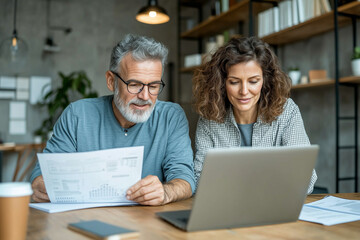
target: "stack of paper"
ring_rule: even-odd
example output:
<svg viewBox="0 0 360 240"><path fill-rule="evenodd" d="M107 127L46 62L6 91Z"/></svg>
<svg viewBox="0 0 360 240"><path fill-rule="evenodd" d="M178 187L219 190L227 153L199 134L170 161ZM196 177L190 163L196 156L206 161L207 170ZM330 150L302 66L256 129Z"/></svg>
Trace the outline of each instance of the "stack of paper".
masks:
<svg viewBox="0 0 360 240"><path fill-rule="evenodd" d="M55 213L68 211L84 209L101 207L105 207L122 206L137 205L137 203L132 203L126 202L128 203L93 203L73 204L69 204L39 203L30 203L29 206L36 209L49 213Z"/></svg>
<svg viewBox="0 0 360 240"><path fill-rule="evenodd" d="M349 200L331 196L327 196L321 200L310 203L304 205L300 214L299 219L300 220L318 223L328 226L343 223L360 220L360 200Z"/></svg>

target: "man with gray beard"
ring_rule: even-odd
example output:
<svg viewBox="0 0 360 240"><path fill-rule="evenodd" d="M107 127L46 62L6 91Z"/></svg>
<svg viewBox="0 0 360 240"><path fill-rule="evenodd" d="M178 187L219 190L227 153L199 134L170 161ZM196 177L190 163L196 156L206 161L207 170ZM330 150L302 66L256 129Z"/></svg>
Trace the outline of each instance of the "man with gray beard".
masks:
<svg viewBox="0 0 360 240"><path fill-rule="evenodd" d="M188 131L188 123L183 110L178 104L156 100L165 85L162 78L168 51L166 47L153 39L141 36L126 35L124 39L113 48L110 64L110 68L106 73L107 88L115 94L93 99L83 99L70 104L64 111L54 127L53 134L43 151L49 153L72 152L80 152L131 146L144 146L144 156L142 174L142 179L127 190L126 198L144 205L161 205L191 197L195 190L195 181L193 169L193 156ZM40 168L38 162L30 178L34 192L32 197L35 202L49 202Z"/></svg>

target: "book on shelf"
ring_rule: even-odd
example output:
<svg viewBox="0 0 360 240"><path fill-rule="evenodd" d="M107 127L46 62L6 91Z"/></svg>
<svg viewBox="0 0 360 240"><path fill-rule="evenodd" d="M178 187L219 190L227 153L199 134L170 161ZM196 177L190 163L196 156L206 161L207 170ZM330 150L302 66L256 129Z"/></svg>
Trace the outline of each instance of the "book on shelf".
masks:
<svg viewBox="0 0 360 240"><path fill-rule="evenodd" d="M313 12L314 16L316 16L321 15L320 0L314 0L314 14Z"/></svg>
<svg viewBox="0 0 360 240"><path fill-rule="evenodd" d="M280 30L281 30L287 27L287 23L286 19L287 15L286 6L287 1L283 1L281 2L280 2L278 6L279 6L279 22Z"/></svg>
<svg viewBox="0 0 360 240"><path fill-rule="evenodd" d="M308 20L314 17L314 9L315 1L313 0L306 0L305 3L306 8L305 6L306 11L305 18L307 20Z"/></svg>
<svg viewBox="0 0 360 240"><path fill-rule="evenodd" d="M280 30L279 19L279 9L278 7L274 7L266 10L258 14L258 36L260 37L268 35L274 32L276 32Z"/></svg>
<svg viewBox="0 0 360 240"><path fill-rule="evenodd" d="M295 25L299 24L299 20L298 7L297 0L292 0L291 4L292 10L292 21L293 25Z"/></svg>
<svg viewBox="0 0 360 240"><path fill-rule="evenodd" d="M321 0L321 4L323 8L325 13L328 12L332 11L331 10L331 6L329 0Z"/></svg>
<svg viewBox="0 0 360 240"><path fill-rule="evenodd" d="M296 0L297 6L298 8L298 12L299 22L304 22L305 20L305 11L304 7L303 0Z"/></svg>
<svg viewBox="0 0 360 240"><path fill-rule="evenodd" d="M264 17L264 12L260 12L257 16L258 20L258 27L257 29L258 37L260 37L260 38L266 35L265 32L264 24L264 20L265 16Z"/></svg>
<svg viewBox="0 0 360 240"><path fill-rule="evenodd" d="M201 64L202 62L202 56L203 58L202 54L191 54L193 55L188 55L184 57L184 67L188 67L197 66Z"/></svg>
<svg viewBox="0 0 360 240"><path fill-rule="evenodd" d="M215 1L214 5L214 9L215 9L214 15L219 15L221 12L221 5L220 0L216 0L218 1Z"/></svg>
<svg viewBox="0 0 360 240"><path fill-rule="evenodd" d="M279 2L278 6L263 11L258 14L258 37L263 37L268 35L282 30L298 24L302 22L306 21L314 17L331 11L329 0L285 0L280 2Z"/></svg>
<svg viewBox="0 0 360 240"><path fill-rule="evenodd" d="M280 31L279 18L279 9L278 7L274 7L272 8L273 12L273 17L272 21L273 19L274 29L273 28L274 32L276 32Z"/></svg>
<svg viewBox="0 0 360 240"><path fill-rule="evenodd" d="M229 10L229 0L221 0L221 12L225 12Z"/></svg>

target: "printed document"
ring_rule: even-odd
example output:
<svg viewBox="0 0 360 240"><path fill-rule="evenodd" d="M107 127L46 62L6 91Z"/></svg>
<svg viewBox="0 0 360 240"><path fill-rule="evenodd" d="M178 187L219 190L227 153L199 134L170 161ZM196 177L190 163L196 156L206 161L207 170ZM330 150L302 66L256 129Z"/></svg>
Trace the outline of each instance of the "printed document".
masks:
<svg viewBox="0 0 360 240"><path fill-rule="evenodd" d="M332 196L327 196L321 200L310 203L304 205L299 217L299 220L308 221L322 224L327 226L354 221L360 220L360 200L352 200L344 199Z"/></svg>
<svg viewBox="0 0 360 240"><path fill-rule="evenodd" d="M39 203L30 203L29 206L36 209L49 213L55 213L68 211L84 209L102 207L110 207L121 206L138 205L138 203L132 203L134 204L126 203L83 203L69 204Z"/></svg>
<svg viewBox="0 0 360 240"><path fill-rule="evenodd" d="M52 203L125 203L134 204L134 202L126 199L126 190L131 186L141 179L141 175L143 160L143 156L144 146L138 147L119 148L87 152L65 153L39 153L38 157L47 192Z"/></svg>

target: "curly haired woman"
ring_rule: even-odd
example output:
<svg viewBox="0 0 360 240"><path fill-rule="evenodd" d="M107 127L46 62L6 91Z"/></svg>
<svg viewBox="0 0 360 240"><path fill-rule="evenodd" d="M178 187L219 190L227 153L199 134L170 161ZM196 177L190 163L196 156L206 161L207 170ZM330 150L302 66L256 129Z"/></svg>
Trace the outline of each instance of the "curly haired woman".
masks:
<svg viewBox="0 0 360 240"><path fill-rule="evenodd" d="M212 148L245 146L262 147L298 145L310 145L298 106L289 98L291 85L288 76L281 70L276 56L267 44L254 37L244 38L232 38L228 43L216 51L209 62L205 63L196 71L193 81L193 91L195 98L195 107L200 117L197 125L195 145L196 151L194 162L196 180L198 181L201 173L205 155L208 149ZM308 189L308 195L312 192L317 176L314 169Z"/></svg>

